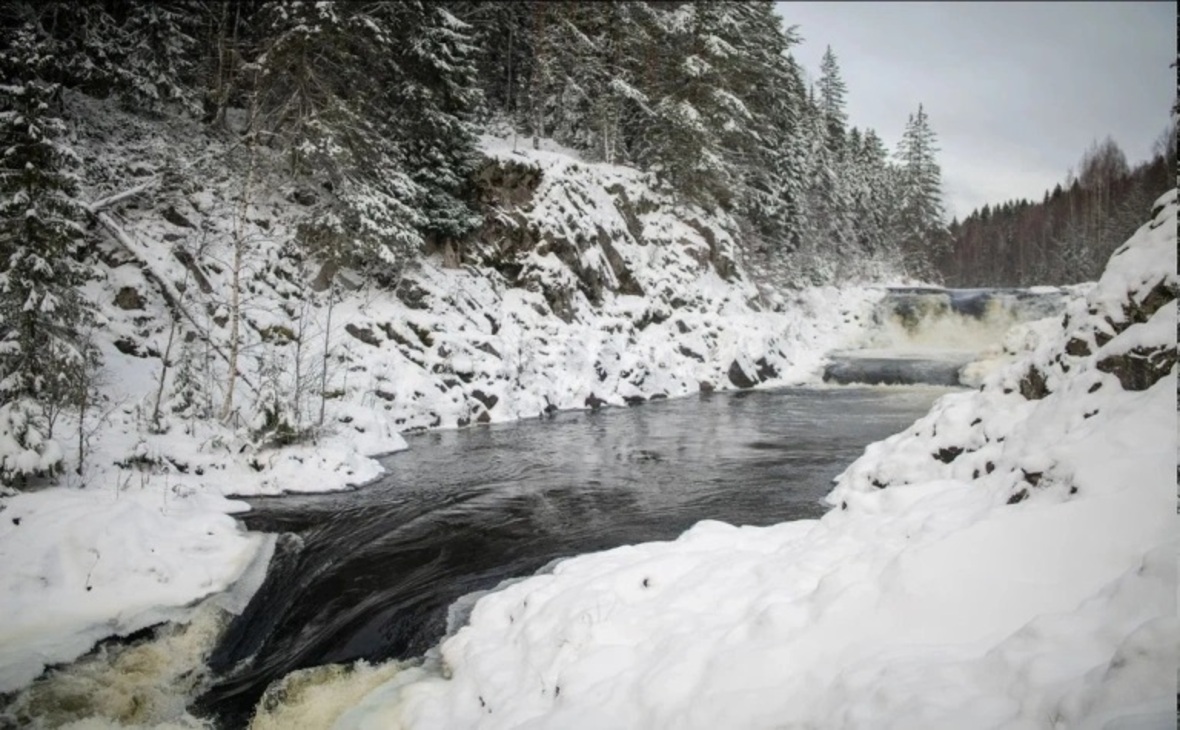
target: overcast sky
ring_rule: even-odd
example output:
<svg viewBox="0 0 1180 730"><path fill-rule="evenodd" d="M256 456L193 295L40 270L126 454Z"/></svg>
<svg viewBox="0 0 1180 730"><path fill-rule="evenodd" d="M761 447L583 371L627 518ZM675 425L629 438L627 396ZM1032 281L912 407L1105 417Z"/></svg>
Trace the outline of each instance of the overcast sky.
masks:
<svg viewBox="0 0 1180 730"><path fill-rule="evenodd" d="M1093 140L1111 134L1133 164L1148 158L1154 141L1165 129L1176 90L1176 71L1168 66L1177 58L1176 4L1171 2L978 2L777 2L786 25L797 24L804 41L791 51L814 80L826 45L832 46L848 89L847 108L851 125L875 128L893 151L909 115L923 102L938 140L948 215L964 216L977 206L1019 197L1037 200L1073 167Z"/></svg>

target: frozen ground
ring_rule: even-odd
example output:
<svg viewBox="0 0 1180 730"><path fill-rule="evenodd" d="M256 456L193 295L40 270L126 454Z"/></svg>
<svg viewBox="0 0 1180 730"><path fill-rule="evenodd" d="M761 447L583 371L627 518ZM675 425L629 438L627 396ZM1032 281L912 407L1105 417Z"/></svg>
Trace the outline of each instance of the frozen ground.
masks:
<svg viewBox="0 0 1180 730"><path fill-rule="evenodd" d="M821 519L757 529L703 522L672 542L641 544L564 560L549 573L515 583L479 599L466 626L445 641L425 665L400 671L356 702L347 673L336 675L313 694L321 725L342 728L946 728L1161 728L1174 726L1177 658L1176 361L1176 191L1160 199L1158 214L1115 254L1099 284L1070 308L1065 327L1034 338L1032 354L988 376L981 390L948 395L910 429L873 446L844 472L828 499L835 508ZM298 727L304 711L296 697L261 720L271 726ZM371 683L374 669L360 667L355 681ZM327 712L337 691L347 698Z"/></svg>

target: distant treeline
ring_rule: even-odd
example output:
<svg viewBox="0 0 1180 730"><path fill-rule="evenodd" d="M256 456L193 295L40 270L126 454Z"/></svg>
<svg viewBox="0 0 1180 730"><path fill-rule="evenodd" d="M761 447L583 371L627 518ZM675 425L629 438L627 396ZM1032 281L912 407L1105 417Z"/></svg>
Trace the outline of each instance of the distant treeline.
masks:
<svg viewBox="0 0 1180 730"><path fill-rule="evenodd" d="M961 222L953 220L949 228L952 244L949 255L939 258L937 264L946 284L957 286L1006 286L1069 283L1096 280L1111 253L1147 219L1153 201L1177 184L1177 145L1174 125L1158 139L1152 159L1131 169L1122 150L1109 138L1092 146L1083 156L1076 173L1070 171L1064 185L1058 184L1038 202L1015 200L975 210Z"/></svg>

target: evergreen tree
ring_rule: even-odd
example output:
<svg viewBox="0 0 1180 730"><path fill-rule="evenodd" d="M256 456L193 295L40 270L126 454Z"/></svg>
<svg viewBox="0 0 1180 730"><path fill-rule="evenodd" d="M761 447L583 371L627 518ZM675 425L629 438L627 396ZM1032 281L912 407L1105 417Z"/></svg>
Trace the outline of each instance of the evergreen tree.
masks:
<svg viewBox="0 0 1180 730"><path fill-rule="evenodd" d="M822 58L819 83L819 105L826 131L827 144L830 151L839 154L843 147L847 115L845 111L846 86L840 75L837 58L829 45Z"/></svg>
<svg viewBox="0 0 1180 730"><path fill-rule="evenodd" d="M386 103L396 113L396 128L389 131L405 141L403 168L420 190L414 205L423 218L418 226L428 241L448 242L462 238L480 222L471 206L471 180L477 163L476 136L473 120L482 101L472 57L473 51L467 34L471 27L439 5L416 0L381 6L390 15L377 17L393 34L391 49L397 52L395 61L398 72Z"/></svg>
<svg viewBox="0 0 1180 730"><path fill-rule="evenodd" d="M751 119L750 111L732 85L740 82L742 59L737 49L741 23L735 16L742 5L710 1L680 5L663 13L666 44L660 49L665 71L657 80L652 94L656 119L647 138L648 147L645 162L679 194L689 200L706 206L727 208L733 204L738 183L737 157L745 143Z"/></svg>
<svg viewBox="0 0 1180 730"><path fill-rule="evenodd" d="M77 179L70 170L77 162L76 154L63 142L65 125L52 109L57 88L33 79L0 87L0 251L0 402L0 481L7 483L25 475L52 474L61 469L62 449L52 440L52 422L57 410L82 403L97 356L80 334L89 318L89 310L76 289L86 273L75 257L82 242L84 210L76 198ZM28 69L14 69L9 55L4 66L11 78Z"/></svg>
<svg viewBox="0 0 1180 730"><path fill-rule="evenodd" d="M751 117L737 140L735 160L740 175L740 213L748 219L755 234L775 243L780 253L798 245L801 232L803 151L795 141L800 133L804 95L802 77L788 51L799 40L794 28L785 29L771 2L749 2L741 5L734 17L740 24L734 40L742 59L740 74L735 77L734 92L742 98Z"/></svg>
<svg viewBox="0 0 1180 730"><path fill-rule="evenodd" d="M252 86L256 113L251 133L263 135L287 155L289 170L296 184L303 184L321 197L298 227L298 238L312 252L331 261L402 266L418 251L426 218L413 205L424 197L424 189L405 173L405 152L384 108L369 101L370 78L399 78L391 29L369 15L363 5L277 0L263 5L260 23L265 37Z"/></svg>
<svg viewBox="0 0 1180 730"><path fill-rule="evenodd" d="M896 259L891 232L892 216L896 206L891 178L892 174L888 160L888 153L883 142L871 128L865 132L856 151L853 165L856 189L854 203L856 214L859 247L867 254L890 260Z"/></svg>
<svg viewBox="0 0 1180 730"><path fill-rule="evenodd" d="M191 111L196 107L196 70L198 65L197 46L202 18L202 7L193 0L158 0L151 2L130 4L126 19L121 28L118 73L126 98L136 108L160 112L167 103L176 103Z"/></svg>
<svg viewBox="0 0 1180 730"><path fill-rule="evenodd" d="M916 114L910 116L897 151L897 157L900 164L898 234L903 253L911 273L924 277L933 275L932 260L941 253L946 242L944 236L944 214L941 189L941 171L936 159L937 148L935 134L931 128L924 108L921 104Z"/></svg>

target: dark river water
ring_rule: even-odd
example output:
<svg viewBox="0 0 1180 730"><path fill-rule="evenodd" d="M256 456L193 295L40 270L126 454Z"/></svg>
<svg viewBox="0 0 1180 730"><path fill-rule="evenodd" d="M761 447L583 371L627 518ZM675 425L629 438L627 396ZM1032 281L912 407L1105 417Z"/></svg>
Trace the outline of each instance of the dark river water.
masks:
<svg viewBox="0 0 1180 730"><path fill-rule="evenodd" d="M266 685L294 669L365 658L371 661L419 656L445 636L448 606L465 594L494 587L505 578L529 575L557 558L637 542L673 538L700 519L714 519L736 524L761 525L822 515L831 480L872 442L906 428L948 389L843 387L718 393L594 412L561 413L551 418L410 437L410 450L386 458L387 476L359 490L345 493L248 499L253 510L242 518L250 529L284 534L264 584L221 641L211 661L219 680L194 706L199 713L216 716L223 727L244 727Z"/></svg>

